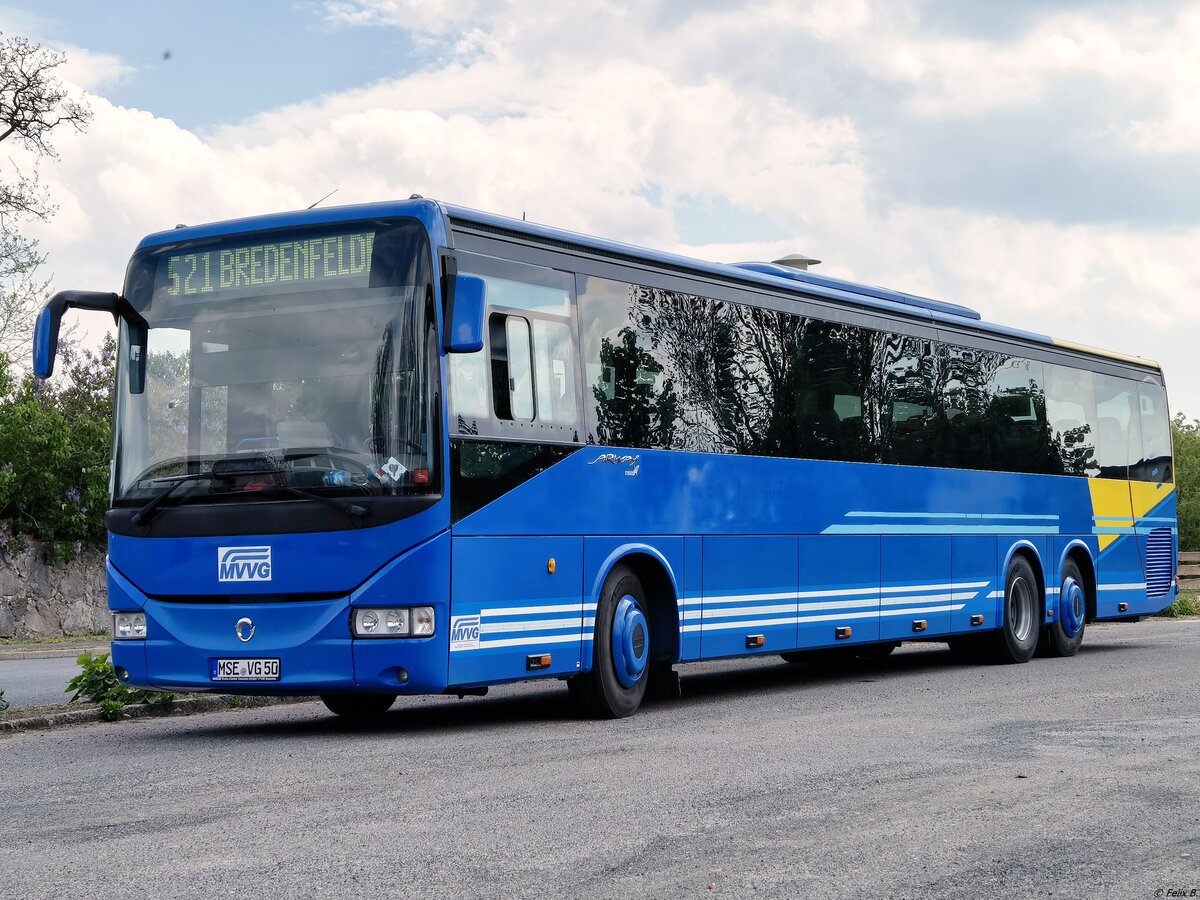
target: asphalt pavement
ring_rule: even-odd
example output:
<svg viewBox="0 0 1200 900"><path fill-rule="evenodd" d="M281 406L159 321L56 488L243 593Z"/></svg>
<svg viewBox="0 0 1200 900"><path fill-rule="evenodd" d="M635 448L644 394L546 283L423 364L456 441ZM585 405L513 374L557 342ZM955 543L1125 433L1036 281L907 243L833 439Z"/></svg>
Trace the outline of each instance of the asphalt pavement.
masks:
<svg viewBox="0 0 1200 900"><path fill-rule="evenodd" d="M943 645L909 645L885 661L841 671L767 658L683 666L683 699L650 704L629 720L579 719L558 681L497 688L488 697L403 699L374 727L348 727L314 703L0 737L0 895L15 897L826 897L988 897L1151 898L1200 895L1200 690L1200 620L1152 620L1140 624L1093 626L1078 657L1008 667L954 663Z"/></svg>
<svg viewBox="0 0 1200 900"><path fill-rule="evenodd" d="M64 703L70 698L65 689L70 679L80 671L73 655L64 655L53 658L21 659L0 654L0 690L4 690L4 698L13 707L45 705Z"/></svg>

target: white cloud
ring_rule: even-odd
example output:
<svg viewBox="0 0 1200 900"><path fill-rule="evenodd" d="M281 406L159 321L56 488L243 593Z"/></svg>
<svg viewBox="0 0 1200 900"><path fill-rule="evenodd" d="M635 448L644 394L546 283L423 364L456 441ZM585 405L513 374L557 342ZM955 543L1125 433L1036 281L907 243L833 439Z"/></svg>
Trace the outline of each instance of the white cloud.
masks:
<svg viewBox="0 0 1200 900"><path fill-rule="evenodd" d="M859 107L834 100L874 91L919 120L971 122L1044 100L1063 76L1088 76L1091 104L1103 109L1106 85L1119 83L1156 98L1135 122L1124 111L1107 123L1107 137L1140 152L1194 151L1200 132L1195 106L1198 7L1187 9L1164 31L1162 20L1139 14L1050 14L1006 44L922 30L916 7L863 0L708 8L564 4L532 14L518 3L419 3L414 0L361 0L324 5L342 25L404 27L444 42L448 59L435 69L272 111L201 137L162 119L95 99L95 122L86 136L61 136L62 163L45 172L62 212L42 236L59 287L116 288L134 243L145 233L175 225L306 206L336 186L339 204L407 196L411 192L618 239L727 261L768 257L800 249L827 260L819 271L965 303L1002 323L1164 359L1178 407L1200 412L1200 364L1187 338L1200 316L1190 301L1200 290L1200 273L1193 261L1200 225L1154 228L1102 222L1067 225L1027 220L1005 209L982 210L894 199L879 160L877 123ZM681 240L677 212L696 197L777 224L778 239L751 243L731 230L691 248Z"/></svg>
<svg viewBox="0 0 1200 900"><path fill-rule="evenodd" d="M110 86L130 76L136 69L114 54L93 52L85 49L61 44L52 48L65 54L66 62L57 70L62 80L73 84L86 91L98 91Z"/></svg>

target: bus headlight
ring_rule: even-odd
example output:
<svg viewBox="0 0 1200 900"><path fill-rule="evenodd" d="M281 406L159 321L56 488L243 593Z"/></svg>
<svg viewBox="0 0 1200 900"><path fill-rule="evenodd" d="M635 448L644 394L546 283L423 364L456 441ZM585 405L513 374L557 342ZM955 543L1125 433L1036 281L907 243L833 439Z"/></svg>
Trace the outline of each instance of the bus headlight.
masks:
<svg viewBox="0 0 1200 900"><path fill-rule="evenodd" d="M411 623L412 627L411 632L413 636L428 636L434 634L434 609L431 607L416 607L411 610Z"/></svg>
<svg viewBox="0 0 1200 900"><path fill-rule="evenodd" d="M351 621L352 634L357 638L427 637L433 634L435 629L434 609L430 607L421 607L405 608L376 608L354 609Z"/></svg>
<svg viewBox="0 0 1200 900"><path fill-rule="evenodd" d="M115 612L113 616L113 639L118 641L125 640L145 640L147 631L146 618L144 612Z"/></svg>

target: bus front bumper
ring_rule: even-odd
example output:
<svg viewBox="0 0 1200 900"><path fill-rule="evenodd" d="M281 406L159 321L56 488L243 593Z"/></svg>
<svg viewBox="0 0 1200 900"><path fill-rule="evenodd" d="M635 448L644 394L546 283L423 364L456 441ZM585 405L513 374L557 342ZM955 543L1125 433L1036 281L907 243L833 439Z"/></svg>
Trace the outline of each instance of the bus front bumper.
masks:
<svg viewBox="0 0 1200 900"><path fill-rule="evenodd" d="M435 693L446 688L447 648L442 638L352 639L350 632L350 603L348 597L335 600L234 605L146 601L147 639L112 641L112 661L124 683L132 687L172 691L267 695L303 695L346 692Z"/></svg>

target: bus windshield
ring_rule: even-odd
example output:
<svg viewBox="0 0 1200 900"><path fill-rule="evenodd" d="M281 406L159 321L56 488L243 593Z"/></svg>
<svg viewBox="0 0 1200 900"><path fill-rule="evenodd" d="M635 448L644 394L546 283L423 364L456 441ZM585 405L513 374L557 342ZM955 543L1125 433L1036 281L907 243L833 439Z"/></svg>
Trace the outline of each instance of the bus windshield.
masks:
<svg viewBox="0 0 1200 900"><path fill-rule="evenodd" d="M408 222L252 236L196 245L176 245L134 258L126 295L148 323L144 391L130 391L130 330L122 326L113 489L115 506L138 506L170 490L170 503L224 503L251 500L424 494L436 490L434 415L430 371L433 346L428 246L419 224Z"/></svg>

